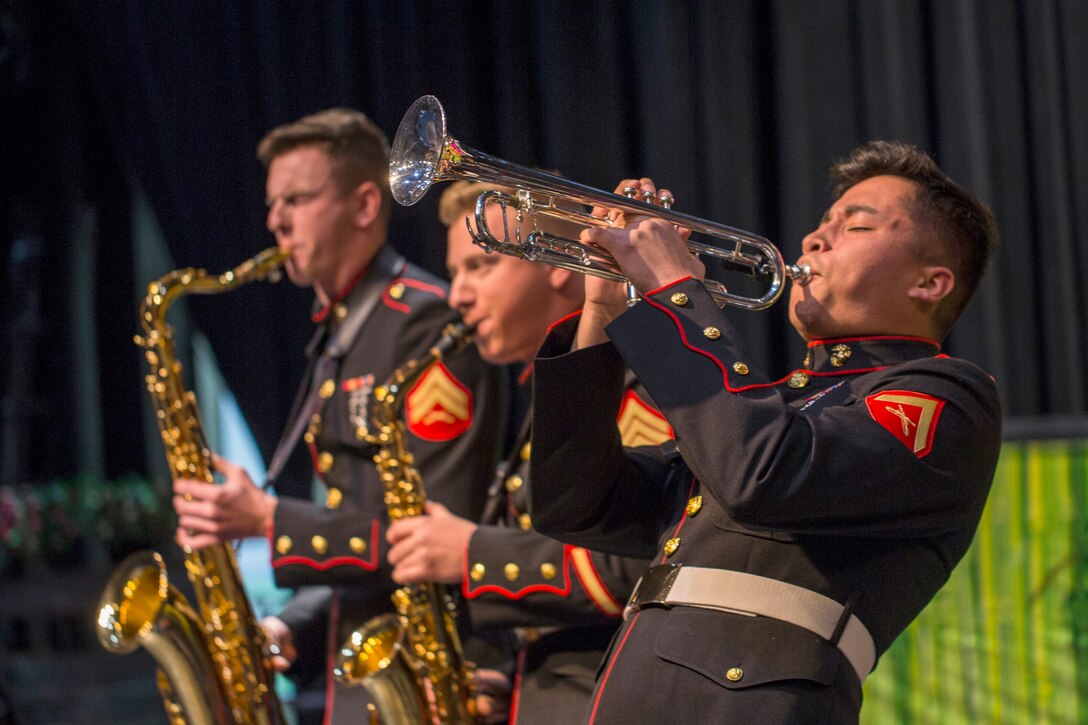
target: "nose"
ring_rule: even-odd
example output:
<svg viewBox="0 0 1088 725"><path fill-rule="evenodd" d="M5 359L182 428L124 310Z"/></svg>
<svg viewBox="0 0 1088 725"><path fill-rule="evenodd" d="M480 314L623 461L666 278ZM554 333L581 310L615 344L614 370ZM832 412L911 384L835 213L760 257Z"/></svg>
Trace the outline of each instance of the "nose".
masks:
<svg viewBox="0 0 1088 725"><path fill-rule="evenodd" d="M816 229L805 236L802 241L802 250L803 254L810 254L821 251L827 251L828 243L821 224L821 226Z"/></svg>
<svg viewBox="0 0 1088 725"><path fill-rule="evenodd" d="M266 218L266 226L269 231L278 236L281 231L286 227L286 216L283 210L282 201L276 200L269 206Z"/></svg>
<svg viewBox="0 0 1088 725"><path fill-rule="evenodd" d="M471 307L474 299L474 295L471 288L464 274L454 274L450 284L450 290L448 298L448 306L458 312L464 317Z"/></svg>

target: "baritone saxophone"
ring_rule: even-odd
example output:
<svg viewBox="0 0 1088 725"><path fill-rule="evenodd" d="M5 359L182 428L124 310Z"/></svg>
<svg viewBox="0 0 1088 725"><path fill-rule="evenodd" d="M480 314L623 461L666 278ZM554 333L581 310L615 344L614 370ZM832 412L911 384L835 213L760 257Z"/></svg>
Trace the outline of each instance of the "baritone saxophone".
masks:
<svg viewBox="0 0 1088 725"><path fill-rule="evenodd" d="M158 663L157 681L171 725L280 725L287 722L274 689L274 673L265 651L267 641L246 597L231 544L222 544L197 551L185 550L185 566L198 604L195 610L181 593L169 583L161 555L150 551L136 552L119 565L100 597L96 632L105 649L124 655L142 645ZM197 479L213 484L211 456L193 393L185 389L180 363L175 356L171 328L164 319L171 302L186 294L218 294L255 280L277 279L282 265L290 255L272 247L219 276L210 276L203 270L189 268L176 270L150 284L140 312L143 335L136 337L150 370L145 379L154 407L172 477Z"/></svg>

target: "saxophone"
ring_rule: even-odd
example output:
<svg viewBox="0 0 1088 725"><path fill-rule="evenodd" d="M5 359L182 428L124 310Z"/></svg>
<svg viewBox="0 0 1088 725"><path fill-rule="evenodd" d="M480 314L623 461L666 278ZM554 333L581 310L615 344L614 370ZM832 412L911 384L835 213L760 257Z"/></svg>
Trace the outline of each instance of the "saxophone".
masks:
<svg viewBox="0 0 1088 725"><path fill-rule="evenodd" d="M273 687L274 674L265 653L266 639L253 614L240 579L233 548L226 544L197 551L186 550L185 566L199 606L199 614L168 580L161 555L151 551L135 552L121 563L100 595L96 633L103 648L123 655L142 645L158 663L157 680L171 725L217 725L226 724L280 725L286 721ZM136 337L151 371L145 378L154 406L172 475L212 482L211 459L194 394L184 388L180 364L174 354L171 327L164 322L168 306L182 294L217 294L255 280L278 279L280 267L290 255L272 247L215 278L193 268L178 269L150 284L140 312L144 334Z"/></svg>
<svg viewBox="0 0 1088 725"><path fill-rule="evenodd" d="M382 721L390 725L414 723L436 723L465 725L476 722L472 667L465 659L456 627L456 605L450 593L443 584L417 583L396 589L392 597L396 612L376 616L354 632L339 652L334 673L342 683L365 686L373 698ZM422 515L426 498L420 475L407 448L405 425L398 414L401 402L409 389L432 365L468 344L472 332L463 325L449 325L428 353L398 369L385 384L374 390L373 431L366 439L380 449L374 458L385 491L384 500L390 520Z"/></svg>

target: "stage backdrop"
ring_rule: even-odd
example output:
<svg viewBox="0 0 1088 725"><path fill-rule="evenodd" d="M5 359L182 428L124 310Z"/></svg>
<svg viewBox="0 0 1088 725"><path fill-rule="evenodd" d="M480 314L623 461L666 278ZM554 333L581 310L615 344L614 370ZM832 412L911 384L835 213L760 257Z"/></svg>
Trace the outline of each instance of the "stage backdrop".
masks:
<svg viewBox="0 0 1088 725"><path fill-rule="evenodd" d="M0 8L0 141L9 173L0 174L0 225L10 252L4 283L5 309L31 311L5 319L5 347L6 393L29 412L10 434L20 477L70 475L89 465L113 477L158 458L131 435L142 428L141 360L132 342L138 290L174 265L222 271L274 242L264 227L263 176L253 150L266 129L328 106L363 108L390 136L414 98L432 92L446 104L451 133L463 143L520 163L556 169L575 180L610 189L621 177L648 173L674 190L681 210L766 235L792 260L829 202L826 168L860 142L879 137L909 141L933 153L945 169L993 205L1005 242L974 301L947 341L948 352L970 358L994 374L1009 416L1082 415L1088 410L1088 285L1088 39L1088 5L1081 0L891 0L752 0L616 3L609 0L499 2L341 1L272 3L242 0L57 2L15 1ZM274 446L302 366L301 350L309 334L308 293L281 283L191 302L193 321L207 336L266 457ZM734 314L751 341L756 362L781 373L799 364L801 347L780 306L770 312ZM418 206L395 213L392 239L409 257L442 274L442 236L432 191ZM160 232L170 254L143 265L136 254L149 223Z"/></svg>
<svg viewBox="0 0 1088 725"><path fill-rule="evenodd" d="M1071 725L1088 722L1088 440L1008 442L1004 445L992 492L975 541L946 586L884 656L866 684L862 718L863 725L1024 725Z"/></svg>

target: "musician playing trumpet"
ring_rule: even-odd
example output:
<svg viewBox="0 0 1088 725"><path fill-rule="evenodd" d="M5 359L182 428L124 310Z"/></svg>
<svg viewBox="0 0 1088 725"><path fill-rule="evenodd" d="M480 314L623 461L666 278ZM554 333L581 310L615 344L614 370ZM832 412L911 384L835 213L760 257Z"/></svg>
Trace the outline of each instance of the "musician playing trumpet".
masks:
<svg viewBox="0 0 1088 725"><path fill-rule="evenodd" d="M534 528L576 545L653 558L627 607L625 622L606 658L586 717L593 723L652 722L856 723L865 679L880 656L937 592L970 544L986 500L1000 445L1001 413L994 381L976 365L944 355L939 344L974 293L998 238L991 212L918 149L898 143L872 141L832 167L834 202L802 244L800 263L811 267L808 282L793 281L789 297L789 320L808 345L802 364L783 376L756 369L730 319L698 283L703 271L672 224L652 217L617 216L614 225L583 231L582 240L608 250L644 299L628 309L621 284L587 277L585 312L552 330L535 360L531 506ZM623 451L613 426L622 396L624 363L637 374L677 434L677 454ZM650 178L621 182L651 196L659 192Z"/></svg>

